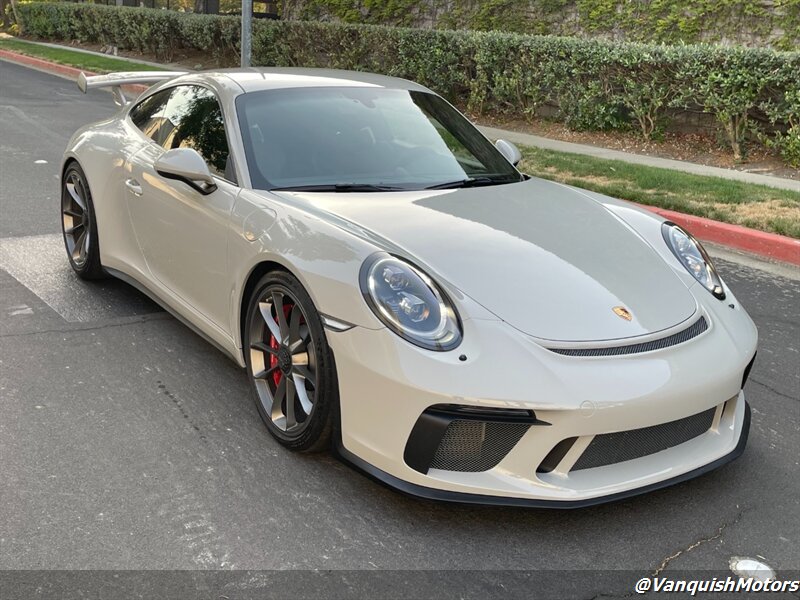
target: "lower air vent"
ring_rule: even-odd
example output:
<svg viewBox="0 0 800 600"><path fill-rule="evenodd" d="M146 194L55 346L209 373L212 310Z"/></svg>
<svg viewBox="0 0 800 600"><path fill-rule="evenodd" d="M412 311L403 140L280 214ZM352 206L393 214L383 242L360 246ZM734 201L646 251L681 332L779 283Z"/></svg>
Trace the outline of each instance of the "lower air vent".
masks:
<svg viewBox="0 0 800 600"><path fill-rule="evenodd" d="M530 427L529 423L484 422L471 420L456 420L449 423L429 468L465 472L479 472L489 470L497 465L519 441Z"/></svg>
<svg viewBox="0 0 800 600"><path fill-rule="evenodd" d="M593 348L548 348L553 352L564 355L578 357L618 356L645 352L657 350L683 343L699 335L708 329L708 324L705 317L701 317L697 322L682 331L667 337L642 343L611 347Z"/></svg>
<svg viewBox="0 0 800 600"><path fill-rule="evenodd" d="M716 407L697 414L671 422L644 428L595 436L573 467L572 471L605 466L639 458L682 444L707 432L713 423Z"/></svg>

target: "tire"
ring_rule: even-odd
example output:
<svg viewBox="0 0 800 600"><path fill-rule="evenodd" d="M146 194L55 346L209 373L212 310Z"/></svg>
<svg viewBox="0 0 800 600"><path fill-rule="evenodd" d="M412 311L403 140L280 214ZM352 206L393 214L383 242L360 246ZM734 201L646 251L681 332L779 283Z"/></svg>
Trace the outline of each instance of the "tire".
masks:
<svg viewBox="0 0 800 600"><path fill-rule="evenodd" d="M296 278L284 271L273 271L261 277L249 299L244 332L244 349L251 392L262 419L273 437L285 447L297 452L316 452L330 448L333 428L338 422L338 386L333 355L328 346L322 321L308 294ZM284 318L278 318L278 309Z"/></svg>
<svg viewBox="0 0 800 600"><path fill-rule="evenodd" d="M92 197L85 174L77 162L71 162L66 169L62 180L61 215L62 232L69 262L72 268L79 277L89 280L104 278L105 274L100 261L99 240Z"/></svg>

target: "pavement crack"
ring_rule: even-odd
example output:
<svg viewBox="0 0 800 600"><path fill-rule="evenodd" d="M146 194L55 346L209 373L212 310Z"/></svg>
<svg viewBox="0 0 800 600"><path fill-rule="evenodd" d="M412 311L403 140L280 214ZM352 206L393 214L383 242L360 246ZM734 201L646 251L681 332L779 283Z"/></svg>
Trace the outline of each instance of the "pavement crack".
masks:
<svg viewBox="0 0 800 600"><path fill-rule="evenodd" d="M750 377L749 381L751 381L765 388L775 394L786 399L793 400L797 401L799 399L790 395L780 391L773 387L757 379Z"/></svg>
<svg viewBox="0 0 800 600"><path fill-rule="evenodd" d="M129 319L124 321L108 323L83 327L78 326L74 327L56 328L20 333L0 334L0 339L11 338L19 338L30 337L38 335L58 333L68 333L77 332L94 331L139 324L159 320L168 320L173 318L165 312L160 312Z"/></svg>
<svg viewBox="0 0 800 600"><path fill-rule="evenodd" d="M741 510L731 521L723 522L713 535L699 539L685 548L679 550L673 554L665 558L652 574L651 577L655 578L675 559L693 550L702 545L716 540L721 538L726 529L735 525L740 521L744 514L750 510L749 507Z"/></svg>

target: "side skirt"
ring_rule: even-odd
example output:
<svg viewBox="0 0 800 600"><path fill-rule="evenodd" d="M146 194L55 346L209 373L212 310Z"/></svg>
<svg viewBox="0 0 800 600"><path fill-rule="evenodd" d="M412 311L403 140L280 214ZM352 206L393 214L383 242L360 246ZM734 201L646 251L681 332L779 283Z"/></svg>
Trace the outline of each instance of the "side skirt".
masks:
<svg viewBox="0 0 800 600"><path fill-rule="evenodd" d="M103 269L110 275L130 285L148 297L155 302L192 331L224 354L234 362L238 367L243 369L239 362L239 358L229 350L206 334L182 315L156 293L133 277L119 270L107 267Z"/></svg>

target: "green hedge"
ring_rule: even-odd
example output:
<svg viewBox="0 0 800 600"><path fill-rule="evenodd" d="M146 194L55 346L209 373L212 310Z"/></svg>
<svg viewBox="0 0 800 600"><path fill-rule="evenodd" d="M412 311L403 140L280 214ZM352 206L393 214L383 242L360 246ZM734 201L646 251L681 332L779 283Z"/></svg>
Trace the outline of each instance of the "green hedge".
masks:
<svg viewBox="0 0 800 600"><path fill-rule="evenodd" d="M681 111L704 112L716 117L723 138L737 159L743 156L746 139L776 146L790 163L800 164L800 53L700 45L673 46L612 43L588 39L481 32L413 29L297 21L258 21L254 22L253 63L263 65L327 67L372 71L413 79L476 112L501 111L515 116L534 115L545 104L555 105L562 120L575 129L609 129L633 127L647 137L660 134L670 117ZM154 54L168 61L179 47L204 51L235 64L240 24L236 17L190 15L163 10L66 3L32 3L19 6L25 34L43 38L108 44Z"/></svg>
<svg viewBox="0 0 800 600"><path fill-rule="evenodd" d="M772 46L785 50L797 48L800 43L800 0L626 0L292 0L282 2L283 13L291 19L320 20L402 26L505 31L519 33L601 37L618 41L639 41L671 43L730 42L756 46Z"/></svg>

